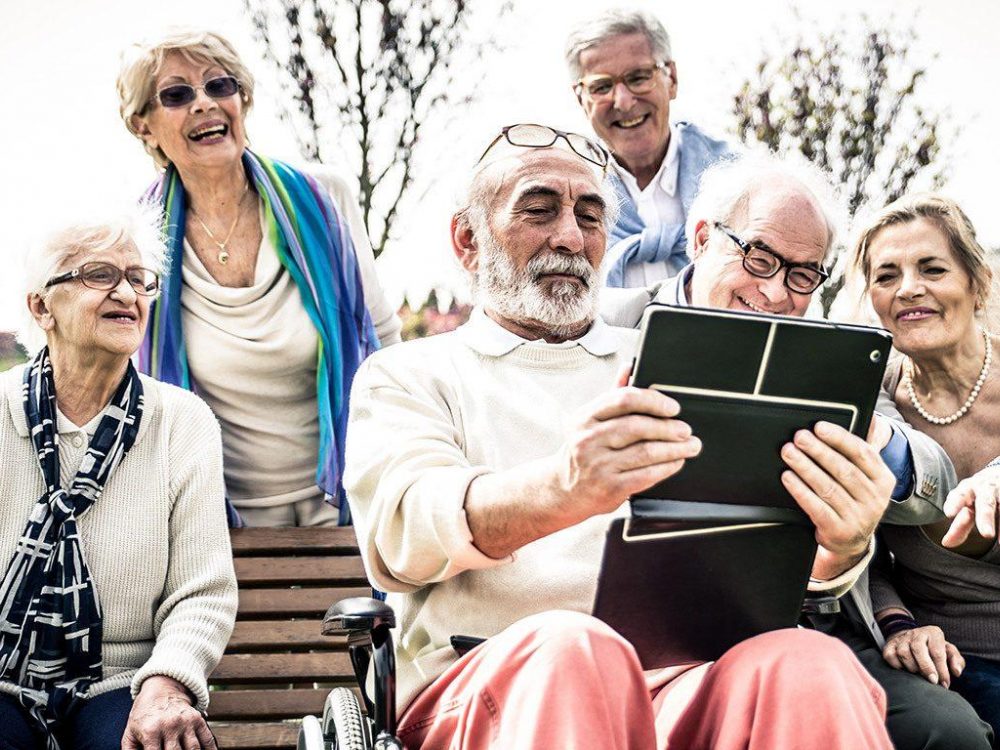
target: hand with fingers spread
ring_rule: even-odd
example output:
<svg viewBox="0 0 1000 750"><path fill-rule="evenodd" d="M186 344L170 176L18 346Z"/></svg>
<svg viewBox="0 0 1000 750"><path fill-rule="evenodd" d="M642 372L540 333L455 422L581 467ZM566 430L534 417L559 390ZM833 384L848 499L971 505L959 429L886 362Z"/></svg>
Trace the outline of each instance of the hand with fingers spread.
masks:
<svg viewBox="0 0 1000 750"><path fill-rule="evenodd" d="M1000 466L988 465L986 468L963 480L948 494L944 507L945 514L954 520L942 539L942 545L946 547L955 547L965 542L974 528L985 538L990 539L996 537L1000 510Z"/></svg>
<svg viewBox="0 0 1000 750"><path fill-rule="evenodd" d="M895 669L899 669L922 675L930 682L948 688L952 678L960 676L965 666L965 661L957 648L945 639L943 631L937 626L930 625L896 632L888 638L883 649L883 656L886 662Z"/></svg>
<svg viewBox="0 0 1000 750"><path fill-rule="evenodd" d="M782 483L816 526L816 539L820 546L813 571L813 577L822 580L833 578L857 563L867 551L872 535L888 504L896 480L880 457L875 447L839 426L820 421L813 430L799 430L792 441L783 446L781 456L790 469L782 474Z"/></svg>
<svg viewBox="0 0 1000 750"><path fill-rule="evenodd" d="M167 676L153 676L144 681L132 707L121 745L122 750L209 750L218 750L213 734L201 713L193 707L191 696L183 684Z"/></svg>

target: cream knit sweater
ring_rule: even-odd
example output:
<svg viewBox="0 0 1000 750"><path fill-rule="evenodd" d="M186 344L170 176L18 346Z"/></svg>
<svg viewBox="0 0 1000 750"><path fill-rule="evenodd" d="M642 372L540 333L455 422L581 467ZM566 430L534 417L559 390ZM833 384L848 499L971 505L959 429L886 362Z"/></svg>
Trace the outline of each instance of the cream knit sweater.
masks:
<svg viewBox="0 0 1000 750"><path fill-rule="evenodd" d="M141 375L145 406L136 442L106 484L102 496L79 521L82 544L103 612L103 680L90 687L91 696L130 685L134 697L146 677L165 674L184 684L195 697L200 710L208 705L207 676L219 661L233 627L237 603L237 591L224 508L219 427L207 406L193 394ZM6 569L31 510L45 489L28 432L21 399L22 366L0 375L0 564ZM81 428L62 418L58 425L62 480L65 487L77 470L98 419ZM15 685L0 682L0 692L15 694Z"/></svg>
<svg viewBox="0 0 1000 750"><path fill-rule="evenodd" d="M375 353L359 369L352 392L344 483L369 577L387 596L398 617L398 704L402 707L457 658L448 641L452 634L489 637L530 614L553 609L591 611L608 517L599 516L524 546L511 559L493 560L474 547L463 508L467 486L477 475L509 468L554 452L566 437L578 407L614 386L617 372L631 356L637 331L611 328L599 322L582 343L551 344L524 341L507 333L477 310L471 322L454 332L406 343Z"/></svg>

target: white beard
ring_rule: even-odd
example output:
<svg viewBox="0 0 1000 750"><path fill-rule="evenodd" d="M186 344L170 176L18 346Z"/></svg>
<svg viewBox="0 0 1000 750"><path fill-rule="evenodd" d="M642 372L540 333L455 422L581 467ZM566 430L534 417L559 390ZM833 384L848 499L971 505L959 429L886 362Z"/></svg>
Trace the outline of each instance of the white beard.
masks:
<svg viewBox="0 0 1000 750"><path fill-rule="evenodd" d="M515 322L535 322L543 324L555 335L568 335L578 330L581 324L591 322L596 318L599 308L600 274L583 255L552 252L546 252L531 259L524 269L516 269L509 256L488 230L476 234L480 241L478 270L474 281L476 301L479 305ZM547 273L564 273L577 276L583 281L583 285L571 281L539 282L539 275Z"/></svg>

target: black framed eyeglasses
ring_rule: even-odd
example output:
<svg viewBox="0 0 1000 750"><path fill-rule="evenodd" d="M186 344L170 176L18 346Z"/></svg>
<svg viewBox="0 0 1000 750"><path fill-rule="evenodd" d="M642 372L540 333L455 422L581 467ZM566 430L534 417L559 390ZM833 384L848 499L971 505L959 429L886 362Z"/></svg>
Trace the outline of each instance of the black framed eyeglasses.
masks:
<svg viewBox="0 0 1000 750"><path fill-rule="evenodd" d="M226 75L209 79L199 86L195 86L185 83L171 84L157 91L154 98L165 108L174 108L188 105L196 99L197 91L202 90L212 99L221 99L235 95L240 89L240 82L234 76Z"/></svg>
<svg viewBox="0 0 1000 750"><path fill-rule="evenodd" d="M784 267L785 271L783 282L786 287L793 292L801 294L811 294L829 278L829 274L824 268L809 264L792 263L770 250L750 244L736 235L732 230L719 222L715 222L714 226L728 236L739 248L743 255L743 268L752 275L761 278L772 278Z"/></svg>
<svg viewBox="0 0 1000 750"><path fill-rule="evenodd" d="M145 296L155 295L159 289L159 275L152 270L137 266L132 266L122 269L112 264L101 262L88 262L75 269L52 277L45 284L46 288L73 280L78 280L89 288L105 291L116 289L124 276L137 294Z"/></svg>
<svg viewBox="0 0 1000 750"><path fill-rule="evenodd" d="M606 170L609 160L609 153L596 142L582 135L564 131L538 124L516 124L503 127L501 131L486 148L477 163L481 162L495 145L503 139L515 146L529 148L549 148L560 138L564 139L573 152L585 160Z"/></svg>
<svg viewBox="0 0 1000 750"><path fill-rule="evenodd" d="M657 71L667 70L670 61L663 61L650 66L633 69L620 76L599 73L583 77L573 85L574 92L580 98L585 92L589 98L596 101L604 100L611 96L617 83L623 83L630 92L641 95L650 92L655 88Z"/></svg>

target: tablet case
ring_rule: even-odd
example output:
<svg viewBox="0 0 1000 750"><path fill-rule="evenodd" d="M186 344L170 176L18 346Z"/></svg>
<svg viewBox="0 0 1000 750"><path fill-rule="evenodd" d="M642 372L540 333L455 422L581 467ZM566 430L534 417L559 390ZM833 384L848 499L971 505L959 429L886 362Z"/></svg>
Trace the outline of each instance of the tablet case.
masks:
<svg viewBox="0 0 1000 750"><path fill-rule="evenodd" d="M632 385L659 389L675 398L681 405L680 419L688 422L703 444L702 453L671 478L635 495L641 498L798 508L779 480L786 467L780 457L780 446L792 439L796 430L826 419L864 437L873 414L892 338L882 329L786 317L651 304L644 314L639 356L634 367Z"/></svg>
<svg viewBox="0 0 1000 750"><path fill-rule="evenodd" d="M797 625L816 549L812 525L789 521L789 515L778 508L776 520L767 520L759 514L745 522L695 524L649 518L614 519L608 530L593 613L632 643L645 670L690 662L714 660L741 641L764 632Z"/></svg>

